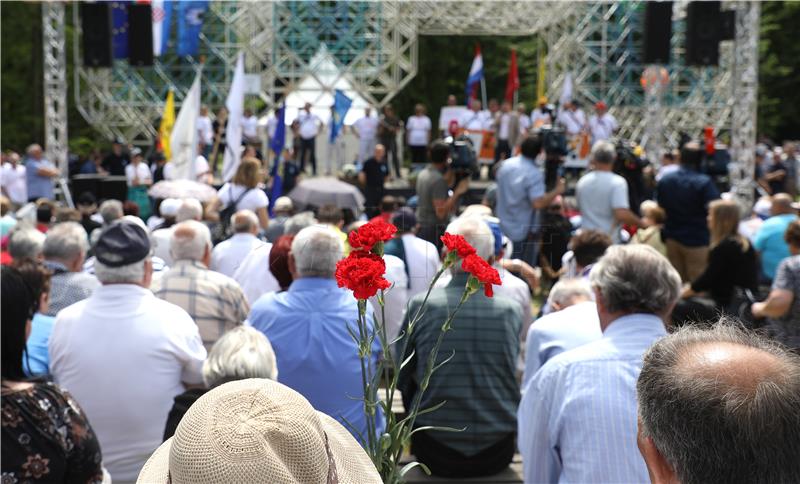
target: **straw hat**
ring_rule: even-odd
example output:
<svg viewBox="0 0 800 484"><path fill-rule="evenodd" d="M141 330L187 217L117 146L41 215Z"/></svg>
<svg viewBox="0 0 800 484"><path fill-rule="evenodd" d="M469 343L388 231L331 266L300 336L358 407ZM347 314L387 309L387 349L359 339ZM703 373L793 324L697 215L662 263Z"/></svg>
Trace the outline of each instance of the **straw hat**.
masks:
<svg viewBox="0 0 800 484"><path fill-rule="evenodd" d="M147 461L138 478L138 483L255 483L260 482L318 484L381 483L381 479L368 456L348 431L332 418L315 410L303 396L282 384L267 379L247 379L228 383L212 389L193 404L180 423L174 436L162 444Z"/></svg>

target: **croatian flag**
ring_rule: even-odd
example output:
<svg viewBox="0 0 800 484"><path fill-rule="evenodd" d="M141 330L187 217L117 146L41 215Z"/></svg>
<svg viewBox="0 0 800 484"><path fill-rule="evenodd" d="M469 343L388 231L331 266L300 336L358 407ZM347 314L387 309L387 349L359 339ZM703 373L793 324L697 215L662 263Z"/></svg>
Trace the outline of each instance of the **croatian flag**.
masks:
<svg viewBox="0 0 800 484"><path fill-rule="evenodd" d="M167 52L167 46L170 33L172 10L172 2L163 0L153 0L151 4L152 6L152 15L153 29L152 27L154 56L158 57Z"/></svg>
<svg viewBox="0 0 800 484"><path fill-rule="evenodd" d="M470 99L474 98L477 85L483 77L483 62L479 44L476 47L475 56L471 67L469 73L466 85L466 104L469 105Z"/></svg>

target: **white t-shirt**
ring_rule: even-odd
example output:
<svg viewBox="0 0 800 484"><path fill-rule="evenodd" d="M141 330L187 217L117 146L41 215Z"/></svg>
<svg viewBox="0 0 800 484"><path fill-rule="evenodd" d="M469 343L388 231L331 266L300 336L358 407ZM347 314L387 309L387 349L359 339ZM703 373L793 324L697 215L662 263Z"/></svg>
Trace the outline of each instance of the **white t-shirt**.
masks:
<svg viewBox="0 0 800 484"><path fill-rule="evenodd" d="M611 114L606 113L601 117L594 115L589 118L589 127L592 137L592 142L610 139L617 127L617 121Z"/></svg>
<svg viewBox="0 0 800 484"><path fill-rule="evenodd" d="M145 163L141 162L137 165L135 167L133 163L129 164L125 167L125 172L127 180L128 186L133 186L134 178L138 178L138 181L140 185L148 181L152 181L152 175L150 169Z"/></svg>
<svg viewBox="0 0 800 484"><path fill-rule="evenodd" d="M497 135L498 139L503 140L508 140L510 134L509 130L511 118L512 115L509 113L504 113L500 115L498 130Z"/></svg>
<svg viewBox="0 0 800 484"><path fill-rule="evenodd" d="M629 208L628 191L627 183L623 177L607 171L592 171L581 177L576 186L576 196L580 212L582 217L581 228L602 231L611 237L614 243L620 243L619 226L614 216L614 209L623 208Z"/></svg>
<svg viewBox="0 0 800 484"><path fill-rule="evenodd" d="M567 134L573 135L579 133L583 128L586 123L585 115L582 110L579 109L573 112L564 108L558 115L558 120L565 128Z"/></svg>
<svg viewBox="0 0 800 484"><path fill-rule="evenodd" d="M313 113L309 113L302 109L297 118L300 124L299 129L300 136L304 139L310 139L316 137L319 131L319 126L321 122L319 117Z"/></svg>
<svg viewBox="0 0 800 484"><path fill-rule="evenodd" d="M159 299L149 290L133 284L102 285L88 298L59 311L49 343L50 367L56 383L71 393L80 404L98 438L103 454L103 464L115 482L134 482L145 462L162 442L164 427L175 396L185 391L184 384L202 384L202 365L207 355L201 341L198 328L190 316L180 307Z"/></svg>
<svg viewBox="0 0 800 484"><path fill-rule="evenodd" d="M199 138L204 144L209 146L213 144L214 138L213 125L211 119L207 116L200 116L197 120L197 124L198 134Z"/></svg>
<svg viewBox="0 0 800 484"><path fill-rule="evenodd" d="M0 172L0 184L7 192L12 203L19 205L27 203L28 199L27 195L26 168L23 164L17 164L15 168L11 163L4 163Z"/></svg>
<svg viewBox="0 0 800 484"><path fill-rule="evenodd" d="M230 238L218 244L212 251L210 269L221 273L232 278L242 262L250 252L266 244L250 233L237 233Z"/></svg>
<svg viewBox="0 0 800 484"><path fill-rule="evenodd" d="M357 130L359 137L363 140L367 140L374 139L377 133L377 129L379 124L379 119L375 117L370 117L364 116L356 121L353 127Z"/></svg>
<svg viewBox="0 0 800 484"><path fill-rule="evenodd" d="M519 116L519 121L520 133L523 134L527 132L527 131L531 126L531 119L523 113L522 112Z"/></svg>
<svg viewBox="0 0 800 484"><path fill-rule="evenodd" d="M531 113L530 120L530 125L534 127L534 129L539 129L542 125L552 124L551 115L547 112L544 111L539 108L535 108Z"/></svg>
<svg viewBox="0 0 800 484"><path fill-rule="evenodd" d="M387 339L390 341L394 340L399 334L406 311L406 305L409 299L408 292L408 277L406 273L405 265L401 259L392 255L383 255L386 267L386 273L385 278L392 284L391 288L385 291L385 301L384 310L386 321ZM379 322L381 317L380 306L378 302L378 296L377 294L368 300L375 310Z"/></svg>
<svg viewBox="0 0 800 484"><path fill-rule="evenodd" d="M264 243L264 245L258 247L253 250L244 258L235 272L233 278L241 287L251 307L264 294L281 290L280 284L269 270L269 257L272 247L272 243Z"/></svg>
<svg viewBox="0 0 800 484"><path fill-rule="evenodd" d="M242 117L242 130L244 137L251 139L256 139L258 135L257 131L258 125L258 119L253 114L251 117Z"/></svg>
<svg viewBox="0 0 800 484"><path fill-rule="evenodd" d="M406 129L408 133L408 143L412 146L427 146L428 142L428 136L432 126L430 118L424 115L420 116L415 115L408 118L406 125Z"/></svg>
<svg viewBox="0 0 800 484"><path fill-rule="evenodd" d="M473 130L477 131L491 129L492 121L491 114L487 111L481 111L477 112L470 110L463 115L459 123L462 128L466 130Z"/></svg>
<svg viewBox="0 0 800 484"><path fill-rule="evenodd" d="M262 189L256 187L247 192L236 205L236 210L251 210L256 213L259 208L267 208L269 204L269 199ZM248 188L229 182L222 186L218 192L218 196L222 204L223 208L236 201Z"/></svg>

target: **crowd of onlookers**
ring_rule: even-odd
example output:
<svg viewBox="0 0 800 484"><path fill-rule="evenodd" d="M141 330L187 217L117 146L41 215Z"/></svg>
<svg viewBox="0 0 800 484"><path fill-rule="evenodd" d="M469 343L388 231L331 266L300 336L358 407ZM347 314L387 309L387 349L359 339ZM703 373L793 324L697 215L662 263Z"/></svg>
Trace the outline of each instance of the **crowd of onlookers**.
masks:
<svg viewBox="0 0 800 484"><path fill-rule="evenodd" d="M522 138L519 156L497 161L494 186L479 204L462 206L469 182L451 169L451 149L434 141L416 181L416 197L408 200L382 194L372 198L369 217L333 206L301 207L285 196L269 202L262 163L245 156L234 177L207 200L181 198L113 200L98 200L91 192L77 194L74 209L52 201L52 193L12 198L4 175L2 206L2 473L7 481L170 482L380 482L374 467L361 449L368 431L385 431L383 411L364 412L361 356L374 366L380 358L394 360L403 408L445 406L417 417L410 452L436 475L458 479L502 472L520 452L526 482L751 482L792 482L800 479L800 269L800 221L792 190L798 164L791 150L778 155L784 176L773 176L750 214L699 170L702 148L688 142L661 167L652 199L632 207L628 181L614 171L617 149L603 140L593 144L590 167L568 195L565 180L546 181L541 137ZM408 342L383 355L379 342L360 351L353 339L360 309L352 293L337 286L336 265L351 249L348 234L372 220L393 223L398 232L383 248L389 291L368 301L367 328L384 312L389 341L403 334ZM442 265L441 234L461 234L480 256L499 271L502 283L489 298L480 291L465 301L439 351L451 359L427 380L424 365L443 323L460 298L469 275L457 264L427 289ZM144 171L131 159L133 187L146 186Z"/></svg>

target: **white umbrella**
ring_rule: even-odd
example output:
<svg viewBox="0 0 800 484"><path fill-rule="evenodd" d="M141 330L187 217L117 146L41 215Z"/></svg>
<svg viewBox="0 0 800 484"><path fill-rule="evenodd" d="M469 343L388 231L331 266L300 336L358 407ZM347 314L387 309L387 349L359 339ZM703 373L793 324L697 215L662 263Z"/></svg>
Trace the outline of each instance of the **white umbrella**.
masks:
<svg viewBox="0 0 800 484"><path fill-rule="evenodd" d="M357 213L363 210L365 199L362 193L357 187L334 178L328 177L320 177L302 180L288 195L294 202L300 205L313 205L319 207L330 204L334 205L340 208L348 208Z"/></svg>
<svg viewBox="0 0 800 484"><path fill-rule="evenodd" d="M183 179L176 180L166 180L155 183L147 192L151 197L163 199L168 198L193 198L203 202L209 201L217 196L217 191L211 186L195 181Z"/></svg>

